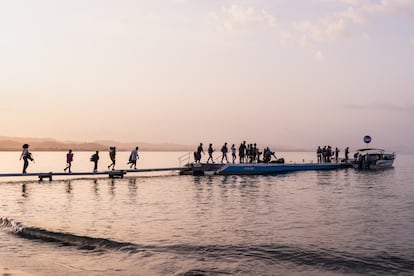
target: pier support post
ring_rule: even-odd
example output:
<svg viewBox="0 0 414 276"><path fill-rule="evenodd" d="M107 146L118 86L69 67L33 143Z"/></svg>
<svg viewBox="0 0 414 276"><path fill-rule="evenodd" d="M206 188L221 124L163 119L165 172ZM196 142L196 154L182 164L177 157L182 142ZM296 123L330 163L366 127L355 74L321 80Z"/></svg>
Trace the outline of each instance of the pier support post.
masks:
<svg viewBox="0 0 414 276"><path fill-rule="evenodd" d="M126 173L124 170L115 170L113 171L109 171L108 174L109 178L123 178Z"/></svg>
<svg viewBox="0 0 414 276"><path fill-rule="evenodd" d="M52 177L53 173L51 172L47 173L41 173L38 175L39 181L40 182L42 182L44 178L48 178L50 182L51 180L52 182Z"/></svg>

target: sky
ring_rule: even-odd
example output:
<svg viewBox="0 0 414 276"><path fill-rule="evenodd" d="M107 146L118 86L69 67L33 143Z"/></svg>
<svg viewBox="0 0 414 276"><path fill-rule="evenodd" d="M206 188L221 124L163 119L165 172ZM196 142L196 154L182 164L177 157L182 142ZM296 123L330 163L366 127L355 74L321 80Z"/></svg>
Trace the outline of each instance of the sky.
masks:
<svg viewBox="0 0 414 276"><path fill-rule="evenodd" d="M218 149L224 142L239 144L242 140L293 148L314 148L325 145L356 148L365 146L363 136L372 136L371 146L382 147L392 150L414 152L414 0L176 0L62 0L12 1L0 0L0 136L45 137L75 141L116 140L124 142L175 143L183 144L214 143Z"/></svg>

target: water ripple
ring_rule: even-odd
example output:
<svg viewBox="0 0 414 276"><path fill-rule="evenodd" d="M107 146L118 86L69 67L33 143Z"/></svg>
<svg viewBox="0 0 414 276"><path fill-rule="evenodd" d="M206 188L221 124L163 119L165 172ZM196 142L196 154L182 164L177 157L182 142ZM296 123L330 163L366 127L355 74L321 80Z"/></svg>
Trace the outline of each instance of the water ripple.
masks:
<svg viewBox="0 0 414 276"><path fill-rule="evenodd" d="M170 253L212 260L225 260L230 261L244 259L248 261L261 262L272 264L283 262L290 262L302 266L306 266L331 271L339 271L366 274L387 274L414 273L414 259L408 259L386 253L369 256L323 248L315 246L299 247L291 245L273 244L251 245L201 245L177 244L161 246L157 245L144 245L133 243L116 241L109 239L84 236L61 232L56 232L40 228L24 226L22 222L17 222L7 217L0 217L0 227L22 238L77 247L82 250L114 250L127 252L131 254L146 252L152 254ZM209 275L214 272L214 274L226 274L227 272L219 271L191 270L178 275Z"/></svg>

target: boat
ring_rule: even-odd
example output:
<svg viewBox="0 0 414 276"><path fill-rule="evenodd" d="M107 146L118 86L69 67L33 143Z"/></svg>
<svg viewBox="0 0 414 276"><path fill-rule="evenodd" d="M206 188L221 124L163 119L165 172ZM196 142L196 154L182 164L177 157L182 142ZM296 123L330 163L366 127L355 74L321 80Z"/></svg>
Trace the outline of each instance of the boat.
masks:
<svg viewBox="0 0 414 276"><path fill-rule="evenodd" d="M343 163L294 163L290 164L276 163L263 163L241 164L226 164L216 171L216 174L221 175L267 175L283 173L300 171L321 170L333 170L347 168L351 167L350 164L342 162Z"/></svg>
<svg viewBox="0 0 414 276"><path fill-rule="evenodd" d="M353 166L349 163L344 162L334 163L291 163L287 164L274 162L275 163L245 163L235 164L231 163L225 164L213 164L199 163L193 164L188 167L188 174L196 175L198 176L205 175L272 175L276 174L300 171L321 170L332 170L350 168ZM182 174L187 174L187 173L182 172Z"/></svg>
<svg viewBox="0 0 414 276"><path fill-rule="evenodd" d="M355 160L352 162L352 166L356 169L360 169L365 170L363 169L371 170L393 168L393 163L396 157L395 152L390 153L382 149L372 148L366 148L357 150L355 156Z"/></svg>

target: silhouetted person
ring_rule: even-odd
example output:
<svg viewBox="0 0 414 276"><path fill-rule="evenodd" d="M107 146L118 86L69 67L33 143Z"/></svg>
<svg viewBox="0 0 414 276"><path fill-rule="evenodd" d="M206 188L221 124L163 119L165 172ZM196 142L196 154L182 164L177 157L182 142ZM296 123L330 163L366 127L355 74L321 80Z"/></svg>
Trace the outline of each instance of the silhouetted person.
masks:
<svg viewBox="0 0 414 276"><path fill-rule="evenodd" d="M252 158L252 162L255 162L257 159L258 152L257 145L258 144L254 143L252 149L252 154L251 152Z"/></svg>
<svg viewBox="0 0 414 276"><path fill-rule="evenodd" d="M208 154L209 156L207 162L208 164L211 159L212 163L214 163L213 155L212 155L214 151L214 150L211 143L210 143L207 152L208 150Z"/></svg>
<svg viewBox="0 0 414 276"><path fill-rule="evenodd" d="M221 150L222 154L221 163L223 163L223 160L226 159L226 162L229 163L227 156L228 149L227 146L227 142L222 146Z"/></svg>
<svg viewBox="0 0 414 276"><path fill-rule="evenodd" d="M129 162L126 164L130 164L130 168L134 167L135 170L136 168L137 159L139 159L139 154L138 152L139 148L137 147L133 150L132 150L129 158Z"/></svg>
<svg viewBox="0 0 414 276"><path fill-rule="evenodd" d="M235 144L232 144L231 148L232 158L232 162L234 165L236 158L236 149Z"/></svg>
<svg viewBox="0 0 414 276"><path fill-rule="evenodd" d="M94 167L93 172L95 172L96 174L98 167L99 155L99 151L95 151L97 152L91 156L90 161L94 162Z"/></svg>
<svg viewBox="0 0 414 276"><path fill-rule="evenodd" d="M112 163L109 165L108 166L108 171L112 166L112 170L114 170L116 161L116 147L110 147L109 152L109 156L111 160Z"/></svg>
<svg viewBox="0 0 414 276"><path fill-rule="evenodd" d="M317 157L318 163L321 163L322 161L322 150L320 146L318 146L317 150L316 154L317 152Z"/></svg>
<svg viewBox="0 0 414 276"><path fill-rule="evenodd" d="M244 140L243 143L240 144L239 149L239 155L240 163L244 163L245 161L246 147L246 143Z"/></svg>
<svg viewBox="0 0 414 276"><path fill-rule="evenodd" d="M24 144L22 147L23 149L20 157L20 161L23 157L24 162L23 169L22 173L25 174L27 173L27 169L29 164L29 159L30 161L34 161L34 160L31 155L28 148L29 148L29 146L28 144Z"/></svg>
<svg viewBox="0 0 414 276"><path fill-rule="evenodd" d="M338 158L340 150L336 147L335 150L335 161L338 162Z"/></svg>
<svg viewBox="0 0 414 276"><path fill-rule="evenodd" d="M349 147L346 147L345 150L345 160L348 161L349 155L348 157L349 151Z"/></svg>
<svg viewBox="0 0 414 276"><path fill-rule="evenodd" d="M198 147L196 152L194 152L194 158L196 163L199 162L197 163L201 163L201 153L205 154L203 148L203 143L200 143Z"/></svg>
<svg viewBox="0 0 414 276"><path fill-rule="evenodd" d="M275 152L271 151L268 146L264 151L264 155L263 160L264 163L268 163L271 162L271 157L273 156L277 161L277 158L275 154Z"/></svg>
<svg viewBox="0 0 414 276"><path fill-rule="evenodd" d="M73 154L71 148L66 155L66 161L67 165L64 170L66 172L67 169L69 173L73 173L71 171L71 164L73 160Z"/></svg>

